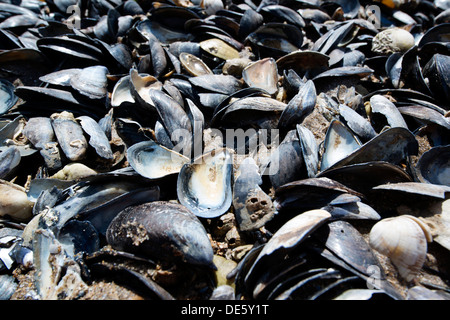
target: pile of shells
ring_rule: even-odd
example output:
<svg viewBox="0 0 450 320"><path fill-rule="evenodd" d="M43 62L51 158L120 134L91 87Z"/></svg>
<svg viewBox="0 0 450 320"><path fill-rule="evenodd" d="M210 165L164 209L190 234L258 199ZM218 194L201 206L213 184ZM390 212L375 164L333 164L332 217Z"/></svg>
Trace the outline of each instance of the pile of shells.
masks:
<svg viewBox="0 0 450 320"><path fill-rule="evenodd" d="M450 299L450 1L442 0L279 0L191 0L154 2L145 0L32 0L0 1L0 258L0 299L138 299L189 300L356 299L361 300Z"/></svg>

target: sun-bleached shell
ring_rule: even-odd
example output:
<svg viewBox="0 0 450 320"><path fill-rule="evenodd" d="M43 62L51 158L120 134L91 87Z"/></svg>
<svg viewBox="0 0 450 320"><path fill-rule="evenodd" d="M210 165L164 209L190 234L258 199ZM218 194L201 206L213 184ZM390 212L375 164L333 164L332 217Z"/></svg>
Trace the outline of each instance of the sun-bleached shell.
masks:
<svg viewBox="0 0 450 320"><path fill-rule="evenodd" d="M370 232L369 242L371 247L390 258L391 262L396 266L401 277L408 281L412 281L419 273L425 261L427 252L427 242L432 240L431 234L426 225L416 218L408 215L397 216L399 217L386 218L380 221L373 226Z"/></svg>

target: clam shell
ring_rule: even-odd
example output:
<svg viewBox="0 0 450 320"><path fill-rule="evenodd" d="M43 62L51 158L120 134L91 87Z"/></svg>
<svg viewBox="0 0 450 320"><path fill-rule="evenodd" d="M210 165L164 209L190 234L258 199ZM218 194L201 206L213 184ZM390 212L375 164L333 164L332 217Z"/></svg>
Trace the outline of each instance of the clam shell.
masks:
<svg viewBox="0 0 450 320"><path fill-rule="evenodd" d="M383 219L375 224L370 231L369 242L371 247L390 258L393 264L396 266L401 277L408 281L412 281L419 273L426 259L427 249L427 242L430 238L429 232L426 228L424 224L417 223L417 219L411 216L404 215L396 217Z"/></svg>

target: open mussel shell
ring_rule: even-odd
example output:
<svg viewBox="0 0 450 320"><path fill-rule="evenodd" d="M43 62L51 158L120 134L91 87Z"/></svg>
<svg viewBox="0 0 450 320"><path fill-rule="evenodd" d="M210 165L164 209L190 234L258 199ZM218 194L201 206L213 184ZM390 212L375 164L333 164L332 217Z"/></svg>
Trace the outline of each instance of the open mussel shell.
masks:
<svg viewBox="0 0 450 320"><path fill-rule="evenodd" d="M150 179L157 179L169 175L179 173L183 165L189 162L190 159L152 141L144 141L132 145L127 151L127 158L132 168L141 175Z"/></svg>
<svg viewBox="0 0 450 320"><path fill-rule="evenodd" d="M417 175L420 181L425 183L440 184L450 186L450 178L449 174L450 170L450 144L445 146L437 146L432 148L424 153L419 160L416 166Z"/></svg>
<svg viewBox="0 0 450 320"><path fill-rule="evenodd" d="M193 160L193 162L186 164L182 167L178 176L177 187L178 200L189 210L197 216L204 218L212 218L217 217L223 214L230 208L232 201L232 191L231 187L232 181L232 161L231 154L225 149L216 149Z"/></svg>
<svg viewBox="0 0 450 320"><path fill-rule="evenodd" d="M343 159L361 147L360 141L354 135L343 123L338 120L333 120L328 128L327 133L325 137L324 144L324 150L320 165L321 171L324 171L339 161Z"/></svg>
<svg viewBox="0 0 450 320"><path fill-rule="evenodd" d="M418 143L413 134L408 129L400 127L395 127L382 132L342 159L333 164L327 169L336 168L348 165L373 161L385 161L393 164L397 164L406 159L411 155L416 155L418 152ZM333 152L332 149L326 152Z"/></svg>
<svg viewBox="0 0 450 320"><path fill-rule="evenodd" d="M110 103L112 107L118 107L123 103L128 103L132 104L136 102L132 94L131 89L131 79L130 81L131 75L127 75L122 77L115 84L111 94L111 99Z"/></svg>
<svg viewBox="0 0 450 320"><path fill-rule="evenodd" d="M273 58L265 58L258 61L252 63L243 69L242 74L243 79L249 87L255 87L260 88L266 91L272 95L278 91L278 71L276 63Z"/></svg>
<svg viewBox="0 0 450 320"><path fill-rule="evenodd" d="M229 44L222 40L217 38L211 38L213 39L208 39L200 42L200 47L206 52L214 56L223 60L235 59L239 58L239 52L233 47Z"/></svg>
<svg viewBox="0 0 450 320"><path fill-rule="evenodd" d="M213 73L207 64L201 60L201 59L194 55L190 53L186 52L182 52L179 56L181 64L188 73L194 76L196 76L208 74L213 74Z"/></svg>
<svg viewBox="0 0 450 320"><path fill-rule="evenodd" d="M119 250L137 253L155 259L176 262L182 261L191 264L209 267L215 269L213 262L213 252L210 241L202 224L197 217L183 206L179 204L157 201L129 207L120 212L112 221L106 233L108 243L113 247Z"/></svg>

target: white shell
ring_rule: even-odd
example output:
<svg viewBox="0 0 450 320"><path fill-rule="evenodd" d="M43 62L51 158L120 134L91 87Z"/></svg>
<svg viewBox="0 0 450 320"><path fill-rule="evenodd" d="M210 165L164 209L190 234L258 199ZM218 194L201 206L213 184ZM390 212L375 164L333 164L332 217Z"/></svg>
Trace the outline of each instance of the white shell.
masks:
<svg viewBox="0 0 450 320"><path fill-rule="evenodd" d="M427 252L427 241L431 241L431 235L426 225L416 218L408 215L404 215L396 217L387 218L380 221L373 226L370 232L369 242L371 247L390 258L391 262L395 265L401 277L408 281L412 281L417 276L425 261Z"/></svg>
<svg viewBox="0 0 450 320"><path fill-rule="evenodd" d="M413 35L407 31L403 29L399 28L390 28L380 32L373 38L372 45L372 51L375 53L386 54L390 54L396 52L402 53L406 51L415 45L415 40Z"/></svg>

